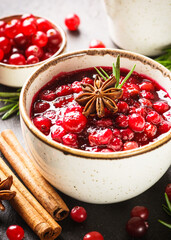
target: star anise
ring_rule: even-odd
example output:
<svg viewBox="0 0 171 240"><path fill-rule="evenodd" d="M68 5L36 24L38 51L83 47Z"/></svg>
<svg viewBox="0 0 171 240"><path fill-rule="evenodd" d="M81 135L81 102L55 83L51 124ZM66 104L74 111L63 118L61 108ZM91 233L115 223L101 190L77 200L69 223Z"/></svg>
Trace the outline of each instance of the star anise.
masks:
<svg viewBox="0 0 171 240"><path fill-rule="evenodd" d="M0 210L4 211L5 209L4 205L3 205L1 200L11 200L14 196L15 198L16 193L15 191L11 191L10 189L13 182L13 178L14 177L10 176L8 178L2 181L1 180L0 178Z"/></svg>
<svg viewBox="0 0 171 240"><path fill-rule="evenodd" d="M123 92L122 89L116 88L115 86L116 82L116 78L114 76L104 81L101 80L100 76L97 75L95 80L94 81L94 86L93 86L89 84L81 84L81 85L83 92L75 99L81 106L85 106L83 112L83 113L86 117L89 115L93 115L97 114L97 116L101 118L105 115L105 107L113 113L117 112L118 109L116 104L117 100L117 99L121 98Z"/></svg>

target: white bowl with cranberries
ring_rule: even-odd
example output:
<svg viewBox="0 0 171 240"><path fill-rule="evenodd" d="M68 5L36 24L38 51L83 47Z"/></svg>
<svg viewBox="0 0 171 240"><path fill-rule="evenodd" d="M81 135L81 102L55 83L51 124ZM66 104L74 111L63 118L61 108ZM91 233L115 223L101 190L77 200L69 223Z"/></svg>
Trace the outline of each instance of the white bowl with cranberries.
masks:
<svg viewBox="0 0 171 240"><path fill-rule="evenodd" d="M147 57L127 51L108 49L89 49L66 54L57 57L40 67L26 82L21 93L20 104L21 124L24 138L29 151L33 157L35 164L40 172L51 184L64 193L79 200L92 203L112 203L127 200L145 191L160 179L170 166L171 162L171 88L171 73L163 66ZM118 84L113 87L115 72L112 71L112 63L115 63L118 55L120 55L120 75ZM132 74L119 90L117 90L127 74L136 63L136 66ZM100 76L94 67L98 68L101 73L107 73L105 80ZM111 92L119 97L113 99ZM109 84L104 85L106 80ZM79 97L80 101L76 101Z"/></svg>
<svg viewBox="0 0 171 240"><path fill-rule="evenodd" d="M66 35L61 27L42 17L38 17L31 14L24 14L22 15L15 15L7 17L0 19L0 73L1 71L0 79L0 83L12 87L22 87L27 78L39 67L50 58L58 55L64 52L66 45Z"/></svg>

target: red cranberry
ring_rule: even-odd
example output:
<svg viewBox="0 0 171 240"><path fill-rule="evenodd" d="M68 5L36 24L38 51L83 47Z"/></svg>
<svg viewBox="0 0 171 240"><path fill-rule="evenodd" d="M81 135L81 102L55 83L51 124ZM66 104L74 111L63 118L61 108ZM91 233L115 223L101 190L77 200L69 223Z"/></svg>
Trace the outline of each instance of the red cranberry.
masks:
<svg viewBox="0 0 171 240"><path fill-rule="evenodd" d="M4 57L4 53L2 49L0 49L0 60L1 62Z"/></svg>
<svg viewBox="0 0 171 240"><path fill-rule="evenodd" d="M35 45L40 46L38 47L43 47L47 44L48 40L47 35L43 32L41 31L37 31L32 37L32 44Z"/></svg>
<svg viewBox="0 0 171 240"><path fill-rule="evenodd" d="M66 131L73 133L80 133L85 127L87 123L87 118L81 113L77 111L75 111L71 112L65 113L63 121L63 125Z"/></svg>
<svg viewBox="0 0 171 240"><path fill-rule="evenodd" d="M43 61L53 56L53 53L47 52L45 52L41 58L42 62Z"/></svg>
<svg viewBox="0 0 171 240"><path fill-rule="evenodd" d="M167 185L165 191L171 203L171 183Z"/></svg>
<svg viewBox="0 0 171 240"><path fill-rule="evenodd" d="M26 19L22 22L21 27L21 32L26 36L30 36L32 34L36 33L37 28L35 23L31 18L27 18L29 19Z"/></svg>
<svg viewBox="0 0 171 240"><path fill-rule="evenodd" d="M88 233L84 236L83 240L104 240L103 236L99 233L99 232L93 231Z"/></svg>
<svg viewBox="0 0 171 240"><path fill-rule="evenodd" d="M133 139L134 137L134 133L131 129L127 128L125 129L121 129L120 131L122 140L125 141L129 141Z"/></svg>
<svg viewBox="0 0 171 240"><path fill-rule="evenodd" d="M114 137L108 145L108 147L114 151L121 151L122 149L123 144L121 139L117 137Z"/></svg>
<svg viewBox="0 0 171 240"><path fill-rule="evenodd" d="M113 150L108 148L105 148L100 151L104 153L113 152Z"/></svg>
<svg viewBox="0 0 171 240"><path fill-rule="evenodd" d="M17 34L14 38L14 41L17 46L21 48L24 48L25 47L27 43L27 39L25 35L22 33Z"/></svg>
<svg viewBox="0 0 171 240"><path fill-rule="evenodd" d="M138 132L142 132L144 130L145 124L145 120L140 114L134 113L130 115L129 116L129 126L133 131Z"/></svg>
<svg viewBox="0 0 171 240"><path fill-rule="evenodd" d="M75 207L71 209L70 216L72 219L73 220L76 222L80 223L85 221L87 217L87 213L85 209L86 208L84 208L80 206L75 206Z"/></svg>
<svg viewBox="0 0 171 240"><path fill-rule="evenodd" d="M123 93L121 99L122 100L126 101L130 98L130 94L127 89L123 87L123 89L122 87Z"/></svg>
<svg viewBox="0 0 171 240"><path fill-rule="evenodd" d="M18 53L16 53L12 54L9 58L9 64L20 65L24 65L26 62L25 58L22 54Z"/></svg>
<svg viewBox="0 0 171 240"><path fill-rule="evenodd" d="M94 39L90 42L89 47L90 48L106 48L106 47L102 41L95 39Z"/></svg>
<svg viewBox="0 0 171 240"><path fill-rule="evenodd" d="M140 94L141 97L144 98L151 100L153 100L154 99L154 95L150 92L143 90Z"/></svg>
<svg viewBox="0 0 171 240"><path fill-rule="evenodd" d="M87 84L94 85L94 80L89 78L90 77L84 77L81 82L84 84Z"/></svg>
<svg viewBox="0 0 171 240"><path fill-rule="evenodd" d="M158 129L159 133L162 134L168 132L171 128L171 123L167 121L162 121L159 126Z"/></svg>
<svg viewBox="0 0 171 240"><path fill-rule="evenodd" d="M151 107L152 107L152 105L151 101L145 98L140 98L138 101L140 102L142 106Z"/></svg>
<svg viewBox="0 0 171 240"><path fill-rule="evenodd" d="M73 133L69 133L65 135L62 137L63 144L71 147L77 147L78 146L77 139L77 135Z"/></svg>
<svg viewBox="0 0 171 240"><path fill-rule="evenodd" d="M58 96L63 96L70 95L72 92L72 88L70 86L66 85L61 85L63 86L58 87L56 91L57 96L60 97Z"/></svg>
<svg viewBox="0 0 171 240"><path fill-rule="evenodd" d="M115 120L117 125L122 128L124 128L128 127L128 117L126 115L122 114L121 114L115 119L117 120Z"/></svg>
<svg viewBox="0 0 171 240"><path fill-rule="evenodd" d="M92 132L89 136L89 142L91 146L107 145L111 140L113 136L112 130L108 129L103 129L105 130L98 130L97 132L93 133Z"/></svg>
<svg viewBox="0 0 171 240"><path fill-rule="evenodd" d="M69 14L65 19L65 24L70 31L76 31L78 28L80 24L80 19L77 14L71 13L73 14Z"/></svg>
<svg viewBox="0 0 171 240"><path fill-rule="evenodd" d="M65 113L69 112L76 111L82 112L82 107L79 105L74 105L67 107Z"/></svg>
<svg viewBox="0 0 171 240"><path fill-rule="evenodd" d="M56 125L56 124L52 126L51 129L51 136L53 140L58 142L62 142L62 138L66 133L65 129L61 126L60 125Z"/></svg>
<svg viewBox="0 0 171 240"><path fill-rule="evenodd" d="M121 138L121 134L119 129L113 129L113 135L114 137Z"/></svg>
<svg viewBox="0 0 171 240"><path fill-rule="evenodd" d="M49 101L53 101L57 96L55 92L51 90L43 90L43 91L39 93L39 98L42 100Z"/></svg>
<svg viewBox="0 0 171 240"><path fill-rule="evenodd" d="M27 64L34 64L39 62L39 58L33 55L30 55L27 59Z"/></svg>
<svg viewBox="0 0 171 240"><path fill-rule="evenodd" d="M139 86L141 90L150 91L154 91L154 87L152 83L150 82L144 82L139 85Z"/></svg>
<svg viewBox="0 0 171 240"><path fill-rule="evenodd" d="M26 49L25 53L26 57L30 57L28 56L33 55L39 58L41 58L43 55L43 51L39 46L35 45L31 45Z"/></svg>
<svg viewBox="0 0 171 240"><path fill-rule="evenodd" d="M6 233L7 236L9 240L22 240L24 237L24 232L23 228L18 225L12 225L8 227Z"/></svg>
<svg viewBox="0 0 171 240"><path fill-rule="evenodd" d="M50 108L50 104L46 102L40 101L36 102L34 105L34 110L33 108L34 113L41 113L45 111L49 108Z"/></svg>
<svg viewBox="0 0 171 240"><path fill-rule="evenodd" d="M12 19L12 20L8 22L5 26L5 35L9 38L13 38L19 33L20 29L20 24L21 26L20 20L14 19Z"/></svg>
<svg viewBox="0 0 171 240"><path fill-rule="evenodd" d="M43 18L38 18L36 21L38 31L46 32L50 29L52 28L52 24L47 20Z"/></svg>
<svg viewBox="0 0 171 240"><path fill-rule="evenodd" d="M127 87L127 91L128 91L131 97L136 97L139 93L139 89L138 85L134 84L129 84Z"/></svg>
<svg viewBox="0 0 171 240"><path fill-rule="evenodd" d="M72 89L74 93L80 93L78 92L82 91L82 87L80 86L80 82L76 81L74 81L71 86Z"/></svg>
<svg viewBox="0 0 171 240"><path fill-rule="evenodd" d="M123 113L127 113L129 110L129 106L126 102L122 101L119 101L117 105L118 109L118 112Z"/></svg>
<svg viewBox="0 0 171 240"><path fill-rule="evenodd" d="M167 111L168 111L170 107L169 106L167 103L167 102L162 101L158 101L153 104L153 109L160 114L162 114Z"/></svg>
<svg viewBox="0 0 171 240"><path fill-rule="evenodd" d="M157 127L154 125L150 123L146 122L145 125L144 133L145 132L149 138L152 138L156 135L157 131Z"/></svg>
<svg viewBox="0 0 171 240"><path fill-rule="evenodd" d="M56 98L54 103L53 103L56 109L57 108L61 108L61 107L66 105L68 103L73 101L74 99L72 95L70 98L70 94L68 98L68 95L66 98L65 96Z"/></svg>
<svg viewBox="0 0 171 240"><path fill-rule="evenodd" d="M5 55L6 54L10 52L11 48L11 44L9 39L3 36L1 37L0 38L0 47L3 51Z"/></svg>
<svg viewBox="0 0 171 240"><path fill-rule="evenodd" d="M138 146L137 142L133 141L129 141L125 143L124 142L123 149L125 151L130 150L138 148Z"/></svg>
<svg viewBox="0 0 171 240"><path fill-rule="evenodd" d="M147 114L147 112L145 108L143 107L139 107L135 109L135 113L137 113L144 117L145 118Z"/></svg>
<svg viewBox="0 0 171 240"><path fill-rule="evenodd" d="M149 213L148 209L146 207L142 206L135 206L131 211L131 217L139 217L144 220L144 221L148 219Z"/></svg>
<svg viewBox="0 0 171 240"><path fill-rule="evenodd" d="M127 222L126 229L127 231L130 236L135 237L141 237L145 235L147 231L147 228L144 220L139 217L133 217Z"/></svg>
<svg viewBox="0 0 171 240"><path fill-rule="evenodd" d="M31 19L35 20L35 19L34 15L30 13L25 13L27 14L23 14L21 17L21 21L23 21L27 19Z"/></svg>
<svg viewBox="0 0 171 240"><path fill-rule="evenodd" d="M54 29L49 29L46 33L48 41L49 44L57 46L58 45L62 42L62 38L60 33L58 33L60 32Z"/></svg>
<svg viewBox="0 0 171 240"><path fill-rule="evenodd" d="M146 133L144 132L137 132L134 137L134 140L139 143L142 144L143 144L147 143L148 139L148 137Z"/></svg>
<svg viewBox="0 0 171 240"><path fill-rule="evenodd" d="M151 111L147 114L146 119L147 121L156 125L160 123L161 121L161 116L155 111Z"/></svg>
<svg viewBox="0 0 171 240"><path fill-rule="evenodd" d="M102 127L109 127L113 125L113 123L111 119L109 118L104 118L96 121L96 125Z"/></svg>
<svg viewBox="0 0 171 240"><path fill-rule="evenodd" d="M33 118L33 122L36 127L43 133L46 135L48 135L50 133L51 121L51 120L43 116L37 116Z"/></svg>

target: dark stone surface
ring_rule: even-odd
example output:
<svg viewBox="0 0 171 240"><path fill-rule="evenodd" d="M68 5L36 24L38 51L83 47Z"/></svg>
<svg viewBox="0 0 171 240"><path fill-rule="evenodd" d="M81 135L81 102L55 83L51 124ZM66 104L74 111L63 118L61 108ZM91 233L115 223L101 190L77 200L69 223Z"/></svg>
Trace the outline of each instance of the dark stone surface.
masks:
<svg viewBox="0 0 171 240"><path fill-rule="evenodd" d="M97 231L101 232L105 240L133 240L127 234L125 230L125 225L129 218L131 209L136 205L144 205L150 210L149 223L149 229L147 234L142 240L171 240L171 231L157 222L159 218L171 223L171 219L162 211L162 203L164 203L163 193L166 185L171 181L171 167L160 180L152 187L147 191L137 197L127 201L119 203L106 205L99 205L83 203L73 199L61 193L61 195L69 207L70 209L76 205L80 205L86 208L88 215L87 219L83 224L78 224L72 221L69 217L60 223L63 229L60 239L63 240L82 240L85 234L90 231ZM75 1L67 0L38 0L34 1L30 0L17 0L13 1L9 0L0 0L0 11L1 17L13 14L27 13L27 12L46 17L61 25L66 30L64 23L65 16L70 12L75 12L80 16L81 20L79 31L71 33L67 31L68 44L67 51L87 48L91 39L96 38L101 40L105 43L107 47L115 47L108 34L106 18L102 2L98 0L73 0ZM5 203L6 209L5 213L0 212L0 240L7 240L6 233L5 233L8 226L12 224L17 224L23 227L25 231L25 240L37 240L38 238L8 203ZM0 120L0 129L1 131L8 128L12 129L23 146L24 148L24 143L21 132L19 117L15 116L5 121ZM12 90L12 88L7 88L1 85L0 86L0 91Z"/></svg>

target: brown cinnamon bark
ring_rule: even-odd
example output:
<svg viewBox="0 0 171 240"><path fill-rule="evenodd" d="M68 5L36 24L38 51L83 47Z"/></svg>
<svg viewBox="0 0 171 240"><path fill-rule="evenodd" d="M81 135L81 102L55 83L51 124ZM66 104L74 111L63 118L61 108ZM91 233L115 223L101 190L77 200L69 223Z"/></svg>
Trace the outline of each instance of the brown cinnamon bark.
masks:
<svg viewBox="0 0 171 240"><path fill-rule="evenodd" d="M68 215L69 211L69 210L66 205L53 188L46 181L39 173L32 164L28 163L31 160L25 152L25 150L23 153L23 148L18 149L15 153L13 149L17 149L18 143L16 147L16 145L11 144L11 142L17 142L19 141L15 138L10 138L14 134L10 134L10 133L9 129L8 131L3 131L3 138L1 134L0 137L0 149L8 161L20 177L25 184L30 190L36 198L42 205L50 214L52 216L56 219L54 220L60 220L64 218ZM27 165L25 165L25 160L23 159L27 159ZM6 141L8 138L9 144ZM7 136L9 132L10 137ZM52 196L53 192L55 194ZM29 169L26 167L29 166ZM22 151L22 156L21 154Z"/></svg>
<svg viewBox="0 0 171 240"><path fill-rule="evenodd" d="M56 228L52 228L55 226L49 224L44 218L45 214L44 211L45 211L39 203L35 200L33 196L32 195L32 200L37 207L35 208L33 206L25 197L25 193L24 195L23 192L27 192L29 190L26 190L24 186L20 183L18 179L16 182L16 178L17 179L11 171L6 165L5 169L6 168L5 172L3 171L2 170L4 166L3 160L0 158L1 165L0 166L1 167L0 174L4 179L10 175L14 176L14 182L12 186L11 185L11 190L16 192L16 195L10 202L13 207L26 222L34 232L38 235L41 240L53 240L59 235L61 231L61 227L56 223ZM36 209L42 210L43 214L39 213ZM53 218L46 212L47 213L47 217L48 217ZM18 184L18 182L19 183L19 187ZM20 187L20 189L17 188Z"/></svg>
<svg viewBox="0 0 171 240"><path fill-rule="evenodd" d="M52 229L50 232L50 239L55 239L61 232L61 227L50 215L41 205L33 196L25 187L13 173L3 160L4 159L0 158L0 172L3 172L7 177L9 176L13 176L13 186L15 186L15 187L30 204L50 226ZM17 212L21 210L19 209L17 210ZM17 207L13 207L15 208Z"/></svg>

